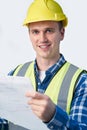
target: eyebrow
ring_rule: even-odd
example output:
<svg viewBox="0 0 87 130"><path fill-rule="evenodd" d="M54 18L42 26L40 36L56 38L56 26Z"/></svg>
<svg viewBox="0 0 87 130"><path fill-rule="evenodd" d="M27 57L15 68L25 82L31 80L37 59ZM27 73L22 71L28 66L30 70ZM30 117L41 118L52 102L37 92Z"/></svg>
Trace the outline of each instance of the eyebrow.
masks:
<svg viewBox="0 0 87 130"><path fill-rule="evenodd" d="M49 27L45 28L43 29L45 30L49 30L47 29L54 30L55 30L55 28ZM31 29L31 31L38 30L40 29L36 28L32 29L28 28L29 32Z"/></svg>

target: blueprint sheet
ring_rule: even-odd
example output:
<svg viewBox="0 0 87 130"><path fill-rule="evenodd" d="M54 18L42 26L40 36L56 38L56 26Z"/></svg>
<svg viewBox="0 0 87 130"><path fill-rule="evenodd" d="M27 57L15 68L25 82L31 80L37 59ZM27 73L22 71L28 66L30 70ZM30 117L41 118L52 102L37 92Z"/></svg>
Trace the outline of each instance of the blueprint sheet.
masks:
<svg viewBox="0 0 87 130"><path fill-rule="evenodd" d="M30 99L25 96L25 95L27 91L32 91L33 89L33 87L29 79L29 78L22 77L16 76L0 76L0 117L1 117L8 120L17 125L24 127L28 129L35 130L39 130L43 129L44 130L48 130L48 129L44 123L37 117L35 116L27 103L27 101Z"/></svg>

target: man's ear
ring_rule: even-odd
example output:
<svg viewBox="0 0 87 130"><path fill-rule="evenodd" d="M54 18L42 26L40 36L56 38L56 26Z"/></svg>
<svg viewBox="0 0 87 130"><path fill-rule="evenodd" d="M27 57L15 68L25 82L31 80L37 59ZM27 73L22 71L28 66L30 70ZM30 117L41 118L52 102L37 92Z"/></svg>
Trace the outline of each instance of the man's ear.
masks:
<svg viewBox="0 0 87 130"><path fill-rule="evenodd" d="M64 26L63 29L62 27L60 31L61 35L61 40L65 39L64 38L65 30Z"/></svg>

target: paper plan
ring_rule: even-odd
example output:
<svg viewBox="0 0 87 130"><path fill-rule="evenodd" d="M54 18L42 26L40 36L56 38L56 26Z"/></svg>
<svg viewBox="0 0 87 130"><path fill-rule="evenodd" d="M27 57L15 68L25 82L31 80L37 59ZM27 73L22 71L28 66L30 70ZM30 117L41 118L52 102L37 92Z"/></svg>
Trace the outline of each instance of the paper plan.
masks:
<svg viewBox="0 0 87 130"><path fill-rule="evenodd" d="M28 99L29 100L25 95L26 92L28 91L32 91L33 89L33 87L29 79L29 78L14 76L1 76L0 79L0 117L4 118L18 125L19 125L28 129L35 130L39 130L43 129L44 130L48 130L48 129L44 123L42 123L42 121L35 116L27 103Z"/></svg>

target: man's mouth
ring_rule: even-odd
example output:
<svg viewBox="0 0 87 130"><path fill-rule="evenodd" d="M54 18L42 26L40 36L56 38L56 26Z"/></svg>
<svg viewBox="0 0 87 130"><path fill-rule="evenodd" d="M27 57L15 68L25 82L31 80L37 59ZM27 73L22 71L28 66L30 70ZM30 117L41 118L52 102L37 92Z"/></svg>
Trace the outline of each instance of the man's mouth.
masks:
<svg viewBox="0 0 87 130"><path fill-rule="evenodd" d="M43 49L47 48L51 45L40 45L39 47Z"/></svg>

